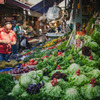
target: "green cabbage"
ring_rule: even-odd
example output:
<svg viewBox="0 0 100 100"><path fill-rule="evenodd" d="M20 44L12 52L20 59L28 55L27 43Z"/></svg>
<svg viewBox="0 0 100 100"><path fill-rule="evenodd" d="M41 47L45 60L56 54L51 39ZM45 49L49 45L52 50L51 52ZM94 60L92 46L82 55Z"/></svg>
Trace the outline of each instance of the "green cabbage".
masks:
<svg viewBox="0 0 100 100"><path fill-rule="evenodd" d="M69 81L74 85L79 86L83 85L89 82L91 80L89 78L84 75L83 74L78 76L76 74L71 77L69 77Z"/></svg>
<svg viewBox="0 0 100 100"><path fill-rule="evenodd" d="M43 94L44 92L47 96L54 97L60 97L61 95L62 90L60 86L59 85L55 85L54 88L50 82L45 84Z"/></svg>
<svg viewBox="0 0 100 100"><path fill-rule="evenodd" d="M97 56L94 52L92 52L93 60L98 60L99 58L98 54Z"/></svg>
<svg viewBox="0 0 100 100"><path fill-rule="evenodd" d="M58 81L57 85L58 85L63 89L67 89L65 88L69 87L69 83L67 82L62 79L57 79L57 83Z"/></svg>
<svg viewBox="0 0 100 100"><path fill-rule="evenodd" d="M40 78L41 77L37 76L35 81L37 82L35 83L39 83L40 82ZM33 82L33 84L34 84L34 83Z"/></svg>
<svg viewBox="0 0 100 100"><path fill-rule="evenodd" d="M62 98L62 100L84 100L82 98L77 90L78 89L76 89L74 87L66 89L65 94Z"/></svg>
<svg viewBox="0 0 100 100"><path fill-rule="evenodd" d="M98 50L99 46L96 42L89 42L88 44L88 48L89 46L92 50L96 51L94 50Z"/></svg>
<svg viewBox="0 0 100 100"><path fill-rule="evenodd" d="M78 70L76 69L81 69L81 68L78 64L74 63L70 65L66 71L68 72L66 73L73 74Z"/></svg>
<svg viewBox="0 0 100 100"><path fill-rule="evenodd" d="M32 71L27 74L27 76L28 74L31 78L36 79L37 75L36 71Z"/></svg>
<svg viewBox="0 0 100 100"><path fill-rule="evenodd" d="M43 77L42 81L46 82L50 81L50 78L47 76L43 76Z"/></svg>
<svg viewBox="0 0 100 100"><path fill-rule="evenodd" d="M91 87L91 84L86 84L88 85L85 85L81 87L81 92L85 99L86 98L88 100L94 99L94 98L100 97L100 86L97 86ZM95 99L95 100L96 100L97 99Z"/></svg>
<svg viewBox="0 0 100 100"><path fill-rule="evenodd" d="M82 70L86 73L87 73L95 69L95 67L91 67L84 65L83 67L82 65Z"/></svg>
<svg viewBox="0 0 100 100"><path fill-rule="evenodd" d="M100 70L96 69L93 70L87 73L87 77L88 76L91 78L99 79L100 77Z"/></svg>
<svg viewBox="0 0 100 100"><path fill-rule="evenodd" d="M18 96L22 94L24 90L21 88L19 84L16 84L13 89L12 92L13 95Z"/></svg>
<svg viewBox="0 0 100 100"><path fill-rule="evenodd" d="M84 44L88 44L87 43L92 41L91 36L85 35L84 38Z"/></svg>
<svg viewBox="0 0 100 100"><path fill-rule="evenodd" d="M89 57L86 57L82 59L82 63L86 65L87 66L91 67L95 67L95 68L99 66L98 62L99 64L100 62L93 60L89 60Z"/></svg>
<svg viewBox="0 0 100 100"><path fill-rule="evenodd" d="M49 75L50 77L54 74L59 71L59 72L64 73L64 70L53 70Z"/></svg>
<svg viewBox="0 0 100 100"><path fill-rule="evenodd" d="M30 95L26 92L23 92L20 97L25 98L29 96Z"/></svg>
<svg viewBox="0 0 100 100"><path fill-rule="evenodd" d="M38 70L37 72L36 70L37 76L39 76L41 79L43 76L43 71L42 70Z"/></svg>
<svg viewBox="0 0 100 100"><path fill-rule="evenodd" d="M19 80L19 83L22 87L27 88L29 84L32 84L33 83L32 78L27 74L25 74L21 76Z"/></svg>

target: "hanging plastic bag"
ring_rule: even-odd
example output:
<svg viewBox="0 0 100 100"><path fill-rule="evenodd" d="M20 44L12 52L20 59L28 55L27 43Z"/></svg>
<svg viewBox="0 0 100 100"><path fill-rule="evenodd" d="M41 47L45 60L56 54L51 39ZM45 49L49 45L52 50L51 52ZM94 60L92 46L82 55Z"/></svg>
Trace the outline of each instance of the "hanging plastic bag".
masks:
<svg viewBox="0 0 100 100"><path fill-rule="evenodd" d="M55 5L52 7L50 7L47 13L47 19L48 21L58 19L60 16L61 18L62 13L61 15L61 9Z"/></svg>

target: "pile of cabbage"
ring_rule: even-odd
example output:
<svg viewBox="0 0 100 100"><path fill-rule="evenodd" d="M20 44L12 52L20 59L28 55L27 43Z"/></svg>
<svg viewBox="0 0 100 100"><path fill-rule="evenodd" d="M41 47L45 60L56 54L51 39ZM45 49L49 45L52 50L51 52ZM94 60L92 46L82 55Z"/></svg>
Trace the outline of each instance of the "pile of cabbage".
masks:
<svg viewBox="0 0 100 100"><path fill-rule="evenodd" d="M90 67L84 66L83 67L75 63L74 63L70 65L66 70L55 70L50 73L49 76L43 76L43 71L39 70L38 71L34 71L30 72L27 74L22 75L20 79L19 78L19 83L15 85L15 86L12 91L9 95L17 96L18 100L33 100L31 99L37 100L41 99L42 100L52 100L50 99L57 100L90 100L94 99L99 100L98 98L100 98L100 70L95 68L91 69ZM44 82L44 86L41 88L39 93L32 95L28 94L26 90L30 84L34 84L41 83ZM62 73L66 74L66 79L65 81L62 77L61 79L57 79L57 84L54 86L53 87L51 83L52 79L51 78L54 73L58 72L59 71ZM92 87L92 84L90 84L91 81L94 77L97 82L96 85ZM80 70L80 74L81 75L77 76L76 71L79 70ZM85 68L88 68L89 71L87 72L85 72Z"/></svg>
<svg viewBox="0 0 100 100"><path fill-rule="evenodd" d="M21 76L18 83L15 85L11 93L7 94L9 95L12 96L10 95L18 97L18 99L21 98L21 99L25 97L25 98L30 96L30 94L28 94L26 90L28 87L28 86L34 84L32 85L37 84L38 84L41 80L43 76L43 71L41 70L37 70L39 71L32 71L28 73ZM43 82L41 82L41 83L42 83Z"/></svg>
<svg viewBox="0 0 100 100"><path fill-rule="evenodd" d="M30 72L21 76L19 80L18 84L16 84L11 93L8 94L8 95L17 97L17 99L15 100L100 100L100 51L99 40L97 36L98 32L94 32L94 36L84 36L83 39L84 45L83 43L84 55L82 49L83 48L79 49L72 47L73 48L69 50L64 52L63 55L64 56L56 56L54 52L54 55L53 55L55 59L51 59L51 61L47 62L48 58L46 61L46 65L44 62L44 65L38 65L38 68L42 70L32 71ZM56 84L52 83L54 78L56 79ZM88 53L84 48L90 49L90 51ZM56 65L60 65L60 69L58 69L57 70ZM39 86L39 90L36 92L35 92L37 88L37 84ZM95 30L95 31L99 31L99 29ZM32 89L32 86L36 88ZM89 59L92 57L94 59ZM56 66L51 66L54 64ZM43 66L45 69L45 70L42 68ZM98 41L95 40L98 39ZM41 60L40 64L42 62ZM42 88L41 86L42 83ZM27 91L28 89L28 93Z"/></svg>

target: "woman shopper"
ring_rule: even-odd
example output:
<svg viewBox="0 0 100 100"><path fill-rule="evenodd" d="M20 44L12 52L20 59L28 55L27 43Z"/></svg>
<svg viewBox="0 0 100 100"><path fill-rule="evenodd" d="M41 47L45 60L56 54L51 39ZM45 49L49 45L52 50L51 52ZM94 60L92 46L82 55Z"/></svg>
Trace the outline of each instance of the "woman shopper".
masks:
<svg viewBox="0 0 100 100"><path fill-rule="evenodd" d="M9 56L11 53L11 45L15 45L16 43L16 38L15 34L13 30L11 30L12 26L10 22L6 22L4 27L0 29L0 61L4 61L3 60L7 61Z"/></svg>

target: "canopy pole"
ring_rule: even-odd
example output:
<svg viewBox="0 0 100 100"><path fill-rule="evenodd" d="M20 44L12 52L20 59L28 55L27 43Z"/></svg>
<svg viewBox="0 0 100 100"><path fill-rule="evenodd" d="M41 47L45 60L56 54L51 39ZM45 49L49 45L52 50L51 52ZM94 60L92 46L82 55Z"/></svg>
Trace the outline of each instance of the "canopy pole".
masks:
<svg viewBox="0 0 100 100"><path fill-rule="evenodd" d="M74 0L74 4L73 11L73 25L74 35L75 37L76 31L76 19L77 15L76 14L77 6L77 2L78 1Z"/></svg>
<svg viewBox="0 0 100 100"><path fill-rule="evenodd" d="M82 31L82 0L80 0L80 22L81 26L80 28Z"/></svg>
<svg viewBox="0 0 100 100"><path fill-rule="evenodd" d="M66 11L67 1L67 0L65 0L65 9Z"/></svg>
<svg viewBox="0 0 100 100"><path fill-rule="evenodd" d="M45 0L43 0L43 8L44 6L43 11L43 15L45 12Z"/></svg>

